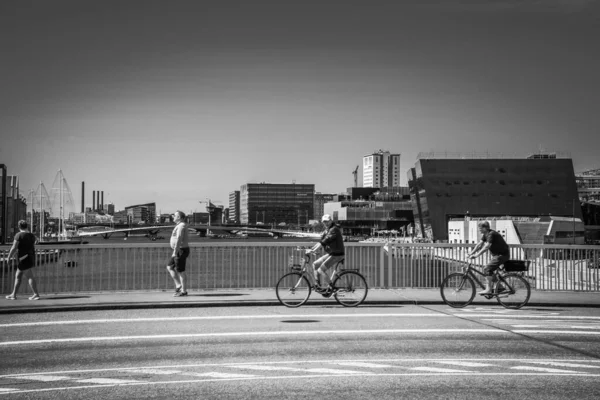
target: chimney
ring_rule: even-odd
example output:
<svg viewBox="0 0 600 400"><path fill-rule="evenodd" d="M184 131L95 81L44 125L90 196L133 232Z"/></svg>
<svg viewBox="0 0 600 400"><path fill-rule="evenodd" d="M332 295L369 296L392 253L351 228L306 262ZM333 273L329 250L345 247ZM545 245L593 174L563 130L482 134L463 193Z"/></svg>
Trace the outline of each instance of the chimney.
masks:
<svg viewBox="0 0 600 400"><path fill-rule="evenodd" d="M97 206L96 210L97 212L100 208L100 191L96 191L96 208Z"/></svg>
<svg viewBox="0 0 600 400"><path fill-rule="evenodd" d="M105 192L101 191L101 204L100 202L101 206L101 210L104 210L104 193Z"/></svg>
<svg viewBox="0 0 600 400"><path fill-rule="evenodd" d="M84 181L82 181L81 192L81 212L84 213L85 211L85 206L84 208L85 200L85 185Z"/></svg>
<svg viewBox="0 0 600 400"><path fill-rule="evenodd" d="M95 204L96 196L96 191L93 191L92 198L93 202L92 211L95 211L96 209L96 202Z"/></svg>

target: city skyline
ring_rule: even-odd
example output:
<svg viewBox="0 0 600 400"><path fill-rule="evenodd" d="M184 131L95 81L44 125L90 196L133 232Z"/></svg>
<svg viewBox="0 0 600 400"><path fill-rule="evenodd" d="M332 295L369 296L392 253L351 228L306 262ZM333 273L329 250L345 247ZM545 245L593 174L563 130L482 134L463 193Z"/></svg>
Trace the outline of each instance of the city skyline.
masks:
<svg viewBox="0 0 600 400"><path fill-rule="evenodd" d="M400 154L400 185L406 185L406 171L414 165L419 152L492 152L524 157L543 148L550 152L569 152L576 172L600 167L597 160L600 93L599 2L578 0L519 1L375 1L321 2L268 1L250 2L130 1L126 2L34 1L26 3L10 0L0 4L0 41L7 55L0 65L0 162L7 165L9 175L18 175L23 196L43 181L49 191L57 171L61 168L72 190L76 211L80 211L82 180L86 186L86 207L91 207L91 190L104 190L104 203L114 203L119 211L132 204L156 202L157 212L204 211L207 198L228 207L228 194L246 183L313 183L317 192L338 193L354 185L353 170L360 164L358 179L362 181L362 157L381 149Z"/></svg>

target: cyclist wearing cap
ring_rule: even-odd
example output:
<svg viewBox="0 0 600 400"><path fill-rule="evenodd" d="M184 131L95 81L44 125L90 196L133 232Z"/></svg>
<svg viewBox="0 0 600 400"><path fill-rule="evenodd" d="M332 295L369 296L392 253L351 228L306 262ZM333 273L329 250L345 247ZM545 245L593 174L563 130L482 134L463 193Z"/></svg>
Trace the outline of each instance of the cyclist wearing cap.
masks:
<svg viewBox="0 0 600 400"><path fill-rule="evenodd" d="M327 254L316 260L313 264L313 272L317 286L316 291L327 297L331 295L330 279L327 273L328 269L335 265L345 257L344 243L341 229L334 222L332 218L329 214L324 214L321 220L325 225L327 229L317 244L307 251L312 253L316 252L322 246ZM322 277L323 288L319 287L319 276Z"/></svg>

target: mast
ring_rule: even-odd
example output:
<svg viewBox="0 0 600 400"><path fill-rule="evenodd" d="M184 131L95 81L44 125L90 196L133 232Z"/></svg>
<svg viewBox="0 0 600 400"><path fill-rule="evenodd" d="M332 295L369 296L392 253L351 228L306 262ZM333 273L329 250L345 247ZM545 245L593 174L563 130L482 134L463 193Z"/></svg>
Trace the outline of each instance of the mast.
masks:
<svg viewBox="0 0 600 400"><path fill-rule="evenodd" d="M44 231L43 229L44 227L43 222L43 218L42 191L43 184L40 180L40 222L39 220L40 228L40 240L42 240Z"/></svg>
<svg viewBox="0 0 600 400"><path fill-rule="evenodd" d="M63 213L63 196L62 198L63 192L62 194L63 188L62 189L63 179L62 172L59 168L59 176L60 174L59 180L60 178L59 186L60 190L59 199L60 203L59 204L59 224L58 239L60 240L61 237L63 233L62 229Z"/></svg>

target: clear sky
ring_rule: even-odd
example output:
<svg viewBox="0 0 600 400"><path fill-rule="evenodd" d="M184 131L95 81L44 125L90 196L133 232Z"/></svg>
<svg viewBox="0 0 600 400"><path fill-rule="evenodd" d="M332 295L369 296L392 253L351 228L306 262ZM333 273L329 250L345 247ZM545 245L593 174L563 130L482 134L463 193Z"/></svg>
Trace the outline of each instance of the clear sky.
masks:
<svg viewBox="0 0 600 400"><path fill-rule="evenodd" d="M362 163L362 156L381 149L401 154L402 185L406 185L406 170L413 166L420 151L489 152L524 156L542 149L571 153L576 171L600 167L600 2L583 0L381 0L297 0L131 1L93 0L1 0L0 7L0 163L7 164L9 174L19 175L23 195L43 181L49 190L59 168L63 170L79 211L82 181L86 182L86 206L92 206L92 190L104 190L104 203L113 202L117 208L154 201L161 212L205 210L198 201L208 199L227 206L228 193L248 182L314 183L318 192L338 193L353 185L352 171Z"/></svg>

